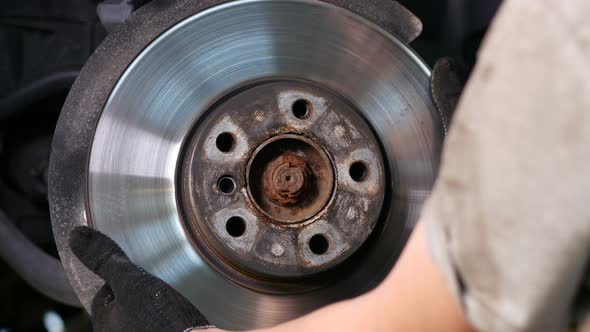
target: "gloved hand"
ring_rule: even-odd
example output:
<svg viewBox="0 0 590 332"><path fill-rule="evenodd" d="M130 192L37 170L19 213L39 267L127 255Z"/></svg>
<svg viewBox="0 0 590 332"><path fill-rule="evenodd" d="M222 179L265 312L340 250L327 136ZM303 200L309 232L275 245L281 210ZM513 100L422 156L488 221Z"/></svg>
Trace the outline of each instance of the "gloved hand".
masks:
<svg viewBox="0 0 590 332"><path fill-rule="evenodd" d="M101 233L84 226L75 228L70 235L69 244L71 249L81 262L105 281L105 285L99 290L92 303L92 323L95 332L138 331L176 331L181 332L193 329L204 329L212 327L201 313L184 297L163 281L151 275L132 263L124 252L113 240Z"/></svg>

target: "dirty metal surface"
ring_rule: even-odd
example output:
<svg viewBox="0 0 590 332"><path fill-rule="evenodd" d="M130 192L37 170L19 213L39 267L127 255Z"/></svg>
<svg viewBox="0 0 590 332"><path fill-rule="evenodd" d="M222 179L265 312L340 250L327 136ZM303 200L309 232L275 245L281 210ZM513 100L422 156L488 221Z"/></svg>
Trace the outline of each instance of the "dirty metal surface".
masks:
<svg viewBox="0 0 590 332"><path fill-rule="evenodd" d="M67 100L54 139L50 175L50 193L52 221L60 254L71 282L87 309L102 280L86 270L67 248L68 232L77 225L90 225L108 234L126 250L133 261L170 284L186 296L218 327L237 330L270 326L299 316L324 305L360 294L376 286L386 275L396 260L434 180L443 136L442 123L430 100L428 90L429 70L405 44L407 38L397 39L381 28L368 15L312 0L203 0L179 0L175 1L154 1L134 14L124 29L109 36L84 69ZM312 82L341 96L357 109L372 128L385 154L384 163L388 177L382 219L362 247L337 268L339 277L323 283L310 279L308 283L322 284L313 291L286 296L257 291L226 278L200 250L185 226L179 200L178 173L182 148L194 123L222 96L250 81L286 78ZM357 213L347 203L356 199L353 193L343 192L347 199L335 202L334 210L346 210L351 217ZM302 243L318 242L314 231L300 234ZM318 225L328 232L330 224L318 219ZM282 247L271 245L271 253L281 254ZM242 219L258 218L246 209ZM366 152L358 151L353 158L363 158ZM219 215L219 221L231 219L229 215ZM344 171L336 170L338 178L344 179ZM391 22L406 22L405 17Z"/></svg>
<svg viewBox="0 0 590 332"><path fill-rule="evenodd" d="M332 163L324 148L305 136L311 136L309 132L300 131L295 135L288 125L281 128L280 123L275 123L275 128L269 127L266 136L272 132L276 135L260 145L252 154L247 162L246 175L246 185L249 201L263 214L267 217L269 222L275 222L292 225L303 222L318 214L326 205L331 197L334 189L335 177ZM298 100L299 91L290 91L285 87L285 93L290 93ZM270 113L276 109L276 98L274 104L269 105Z"/></svg>
<svg viewBox="0 0 590 332"><path fill-rule="evenodd" d="M321 182L332 182L327 179L333 179L333 176L323 177L311 170L318 168L323 171L328 167L309 165L310 161L294 153L286 153L271 161L264 168L262 174L252 175L251 183L249 187L254 187L256 182L262 182L258 187L260 201L268 199L267 205L274 204L284 207L293 207L299 210L292 214L293 219L287 218L282 219L287 223L297 222L301 217L302 211L301 205L305 205L302 202L315 200L317 193L322 190L317 188L325 185L316 183ZM332 189L330 184L328 191ZM259 208L264 212L267 210ZM258 199L253 198L254 202ZM252 170L256 170L255 166ZM279 220L281 218L273 218Z"/></svg>
<svg viewBox="0 0 590 332"><path fill-rule="evenodd" d="M188 225L201 249L213 257L212 261L228 261L237 271L228 274L232 280L263 290L277 292L269 279L278 278L281 285L291 283L290 291L295 288L304 290L306 281L302 279L288 281L283 278L299 278L330 269L351 256L365 241L375 227L381 213L386 187L385 169L378 142L370 127L357 111L339 96L311 84L293 81L276 81L256 84L215 105L194 127L191 140L187 147L181 178L184 207ZM228 176L238 184L231 193L224 193L217 180ZM258 287L249 278L239 275L244 272L264 277L264 283ZM353 177L354 165L363 167L361 177ZM231 137L231 145L219 145L220 138ZM231 227L238 222L242 223L237 234ZM346 205L346 209L333 209L339 205Z"/></svg>

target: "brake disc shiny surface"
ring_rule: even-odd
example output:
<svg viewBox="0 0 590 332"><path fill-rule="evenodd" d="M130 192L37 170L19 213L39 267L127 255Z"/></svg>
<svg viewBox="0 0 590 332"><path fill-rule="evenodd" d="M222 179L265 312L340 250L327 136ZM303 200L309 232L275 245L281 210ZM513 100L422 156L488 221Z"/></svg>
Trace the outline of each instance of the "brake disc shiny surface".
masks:
<svg viewBox="0 0 590 332"><path fill-rule="evenodd" d="M270 326L297 317L329 303L354 296L373 288L386 276L395 262L435 179L444 132L442 123L429 98L429 70L407 46L379 27L354 13L323 2L308 0L242 0L215 6L186 19L165 32L145 49L126 70L112 91L99 119L90 149L87 178L88 224L112 237L128 254L134 262L170 284L189 299L216 326L229 329L246 329ZM278 78L312 82L343 97L362 114L380 142L388 172L387 196L380 226L372 235L354 266L331 281L329 286L299 294L273 294L253 290L228 280L204 259L187 233L179 205L178 173L184 146L195 123L213 103L229 92L250 82Z"/></svg>

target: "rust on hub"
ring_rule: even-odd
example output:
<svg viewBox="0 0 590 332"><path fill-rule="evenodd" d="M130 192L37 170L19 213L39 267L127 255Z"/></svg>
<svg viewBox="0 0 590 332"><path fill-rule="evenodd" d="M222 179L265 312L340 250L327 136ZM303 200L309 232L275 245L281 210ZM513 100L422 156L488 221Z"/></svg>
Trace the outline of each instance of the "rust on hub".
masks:
<svg viewBox="0 0 590 332"><path fill-rule="evenodd" d="M292 134L285 134L273 137L259 146L254 153L247 167L248 189L254 204L260 211L272 220L284 224L295 224L306 221L320 212L327 204L332 194L335 181L333 167L330 160L322 147L311 140L303 136Z"/></svg>
<svg viewBox="0 0 590 332"><path fill-rule="evenodd" d="M270 164L263 176L267 178L265 182L270 184L270 188L263 188L265 194L274 202L282 206L290 206L296 204L301 200L302 194L306 191L311 173L304 159L291 153L281 156Z"/></svg>
<svg viewBox="0 0 590 332"><path fill-rule="evenodd" d="M313 291L334 280L331 273L339 274L341 270L331 269L350 257L368 238L382 213L386 184L385 170L378 142L365 120L350 103L329 91L305 82L274 81L263 83L259 82L229 95L204 114L184 148L180 182L180 204L188 231L195 245L206 261L227 279L249 289L270 294L290 294ZM309 114L300 116L298 104L307 104ZM362 166L360 171L352 168L356 163Z"/></svg>

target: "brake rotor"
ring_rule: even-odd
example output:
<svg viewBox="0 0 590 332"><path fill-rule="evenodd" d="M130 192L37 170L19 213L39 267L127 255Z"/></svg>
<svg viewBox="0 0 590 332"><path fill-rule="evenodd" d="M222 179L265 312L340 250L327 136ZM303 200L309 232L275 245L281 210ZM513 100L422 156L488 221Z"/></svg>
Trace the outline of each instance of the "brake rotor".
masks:
<svg viewBox="0 0 590 332"><path fill-rule="evenodd" d="M51 164L50 197L54 232L62 260L74 288L87 309L101 282L72 256L67 245L68 233L77 225L89 225L111 236L135 262L185 295L214 325L228 329L250 329L270 326L302 315L327 304L364 293L382 281L395 262L435 178L445 128L429 97L429 70L404 42L393 36L391 26L377 26L378 15L361 16L355 8L311 0L242 0L234 1L178 1L173 4L157 1L133 16L126 28L112 35L92 57L68 97L55 134ZM406 26L402 37L407 42L412 30Z"/></svg>

